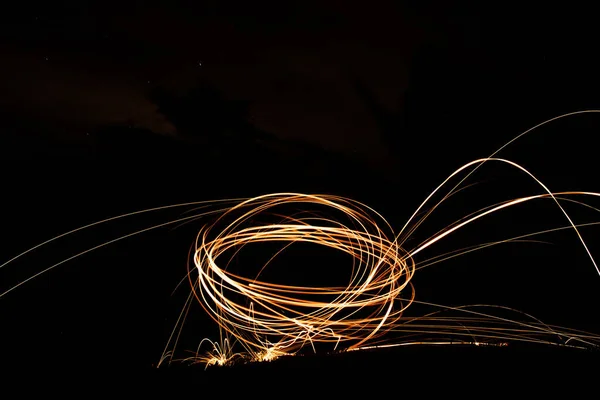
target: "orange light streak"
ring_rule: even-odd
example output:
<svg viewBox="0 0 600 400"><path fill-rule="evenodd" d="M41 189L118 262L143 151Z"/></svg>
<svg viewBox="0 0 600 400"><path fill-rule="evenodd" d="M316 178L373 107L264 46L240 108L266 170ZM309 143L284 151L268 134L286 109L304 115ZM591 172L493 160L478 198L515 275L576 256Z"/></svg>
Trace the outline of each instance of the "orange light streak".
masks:
<svg viewBox="0 0 600 400"><path fill-rule="evenodd" d="M589 110L565 114L543 122L517 136L488 157L474 160L455 170L425 198L398 232L374 209L356 200L327 194L275 193L253 197L177 204L138 211L106 219L72 230L32 247L0 265L0 270L37 249L80 231L128 217L177 209L187 209L187 215L129 233L91 247L46 268L0 293L0 298L35 278L71 260L119 241L156 229L214 218L198 231L190 257L192 261L187 275L192 291L169 338L159 364L174 361L173 355L193 298L199 302L220 329L220 341L203 339L194 353L180 361L213 365L228 365L238 361L270 361L283 356L296 354L307 345L315 351L317 343L324 343L336 350L351 351L421 344L452 345L460 344L500 346L516 341L586 348L600 346L600 335L547 325L529 315L501 306L480 305L449 307L418 300L412 282L415 272L448 259L500 244L527 239L535 235L567 229L573 230L598 274L600 270L580 231L582 227L600 223L575 224L563 206L567 202L581 205L596 213L600 210L570 197L600 197L600 193L585 191L553 192L529 171L513 161L497 157L497 153L527 133L558 119L600 110ZM405 247L425 219L429 218L442 203L462 189L463 182L484 164L489 162L498 163L518 170L538 185L543 192L507 200L470 213L412 248ZM476 221L519 205L538 200L552 200L567 222L567 226L477 245L434 256L417 262L415 257L435 248L435 244ZM349 278L345 285L319 287L276 283L265 278L288 248L301 243L315 244L350 256ZM244 247L258 243L280 246L263 265L246 265L238 272L230 265ZM416 304L440 310L416 317L405 317L405 310ZM520 320L494 315L492 311L517 313ZM460 180L438 200L433 200L455 180ZM389 339L392 333L402 334L405 339ZM241 346L244 351L236 352L234 346Z"/></svg>

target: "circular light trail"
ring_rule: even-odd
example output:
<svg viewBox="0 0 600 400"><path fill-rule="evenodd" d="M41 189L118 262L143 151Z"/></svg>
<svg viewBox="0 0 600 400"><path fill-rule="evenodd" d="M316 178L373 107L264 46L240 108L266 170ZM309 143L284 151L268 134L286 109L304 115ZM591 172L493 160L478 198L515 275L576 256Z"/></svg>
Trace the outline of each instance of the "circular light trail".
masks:
<svg viewBox="0 0 600 400"><path fill-rule="evenodd" d="M228 210L212 225L200 231L196 244L194 262L198 275L198 285L193 285L197 297L211 315L228 334L251 347L261 351L266 338L280 350L291 350L306 342L350 342L350 348L357 347L385 332L396 323L414 298L414 291L410 283L416 267L410 255L399 246L389 225L380 217L386 231L377 224L378 215L361 203L336 196L295 194L273 194L258 197L242 202ZM351 255L353 262L347 268L352 271L348 285L344 287L307 287L278 284L262 281L261 276L277 256L290 246L302 242L317 244ZM256 276L246 277L228 271L226 254L238 252L245 246L261 242L273 242L281 245L280 250L266 264L261 266ZM300 206L304 208L318 206L346 215L347 223L307 213L297 216L291 216L275 213L282 206ZM280 216L279 223L255 224L264 214ZM213 233L222 220L230 220L223 229ZM405 300L399 299L402 292Z"/></svg>

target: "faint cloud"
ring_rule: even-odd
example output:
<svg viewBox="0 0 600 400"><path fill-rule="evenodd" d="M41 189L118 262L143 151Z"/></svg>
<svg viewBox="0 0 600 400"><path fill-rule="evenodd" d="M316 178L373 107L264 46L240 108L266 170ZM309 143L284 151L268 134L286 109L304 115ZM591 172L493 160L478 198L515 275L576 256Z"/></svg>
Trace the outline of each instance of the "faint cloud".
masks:
<svg viewBox="0 0 600 400"><path fill-rule="evenodd" d="M131 84L125 77L113 76L104 72L101 66L92 66L84 60L58 55L53 56L45 54L9 52L4 51L2 58L5 78L1 84L0 104L4 109L13 110L20 114L55 123L63 123L67 126L94 126L114 124L130 124L164 134L175 134L175 128L161 115L157 112L157 107L148 100L141 89Z"/></svg>

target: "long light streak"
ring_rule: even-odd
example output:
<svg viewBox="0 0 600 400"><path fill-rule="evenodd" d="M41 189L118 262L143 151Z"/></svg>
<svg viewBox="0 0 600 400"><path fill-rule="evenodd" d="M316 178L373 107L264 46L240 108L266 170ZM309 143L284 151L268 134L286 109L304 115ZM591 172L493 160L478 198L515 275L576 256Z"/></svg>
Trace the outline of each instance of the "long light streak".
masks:
<svg viewBox="0 0 600 400"><path fill-rule="evenodd" d="M569 201L595 212L600 210L572 197L600 197L600 193L585 191L553 192L529 171L517 163L495 156L504 148L527 133L557 119L585 113L596 113L600 110L587 110L562 115L543 122L517 136L488 157L474 160L455 170L425 198L398 232L374 209L356 200L328 194L274 193L255 197L184 203L132 212L92 223L56 236L21 253L0 265L1 270L37 249L65 237L99 225L151 212L155 213L172 209L183 209L186 215L128 233L91 247L46 268L0 293L0 298L28 282L67 262L116 242L157 229L213 219L198 231L190 257L187 278L192 289L164 349L158 365L176 360L207 365L228 365L238 361L269 361L287 355L293 355L309 345L316 352L316 343L324 343L336 350L352 351L421 344L452 345L460 344L502 346L518 341L572 347L596 347L600 345L600 335L547 325L531 316L506 307L485 305L453 307L418 301L412 281L416 271L455 257L504 243L529 240L536 235L570 229L574 232L599 276L600 270L579 229L599 222L576 224L562 205ZM541 193L510 199L488 206L463 217L411 248L406 248L407 242L440 205L466 187L462 183L484 164L491 161L517 169L541 188ZM437 255L417 262L415 257L465 227L504 210L538 200L552 200L569 225L473 246ZM318 286L276 283L268 278L270 271L282 267L276 263L289 249L300 244L316 245L346 254L350 261L346 285ZM185 358L175 359L174 354L193 300L197 300L219 327L219 341L201 340L195 352ZM237 270L232 264L246 247L257 244L269 244L279 247L265 263L250 262ZM405 311L413 304L438 310L415 317L405 317ZM455 180L460 180L439 200L433 200ZM521 319L501 316L497 312L518 313ZM239 345L244 351L235 351Z"/></svg>

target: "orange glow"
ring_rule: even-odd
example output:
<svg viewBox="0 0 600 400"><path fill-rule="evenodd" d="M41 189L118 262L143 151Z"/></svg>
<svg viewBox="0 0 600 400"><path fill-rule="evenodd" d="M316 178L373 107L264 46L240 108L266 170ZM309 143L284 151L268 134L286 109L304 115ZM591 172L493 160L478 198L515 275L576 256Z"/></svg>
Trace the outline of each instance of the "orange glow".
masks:
<svg viewBox="0 0 600 400"><path fill-rule="evenodd" d="M31 248L0 265L0 270L36 249L77 232L119 219L147 213L184 208L188 214L101 243L46 268L0 293L0 298L29 281L73 259L121 240L156 229L201 220L204 224L197 234L187 275L192 291L177 321L158 365L174 361L173 355L191 303L195 298L217 324L221 335L219 341L201 340L195 352L180 361L223 366L239 361L270 361L283 356L292 356L305 347L316 351L316 344L324 344L334 351L356 351L365 349L427 344L444 345L506 346L513 342L525 342L587 348L600 346L600 335L548 325L529 315L506 307L480 304L452 307L420 301L411 282L417 271L455 257L507 242L528 240L535 235L572 228L598 275L600 270L578 228L600 223L575 224L563 206L567 202L578 203L594 213L600 210L574 198L598 198L600 193L580 191L553 192L530 172L515 162L496 157L497 153L515 140L534 129L557 119L600 110L592 110L566 114L541 123L512 140L489 157L474 160L457 169L426 197L399 231L395 231L382 215L363 203L348 198L325 194L275 193L254 197L179 204L138 211L99 221L60 235ZM408 245L421 224L447 199L458 192L467 178L482 165L490 162L514 168L539 186L541 193L506 200L471 213L440 230L420 243ZM490 215L526 203L540 200L552 200L564 218L564 224L554 229L531 233L440 254L416 262L415 258L463 228ZM348 279L341 285L318 287L276 283L264 278L277 259L291 246L303 243L321 246L349 256ZM243 265L239 272L230 266L244 247L258 243L268 243L279 247L263 265ZM416 317L406 317L406 309L417 304L432 307L438 311ZM497 315L513 314L515 318Z"/></svg>

